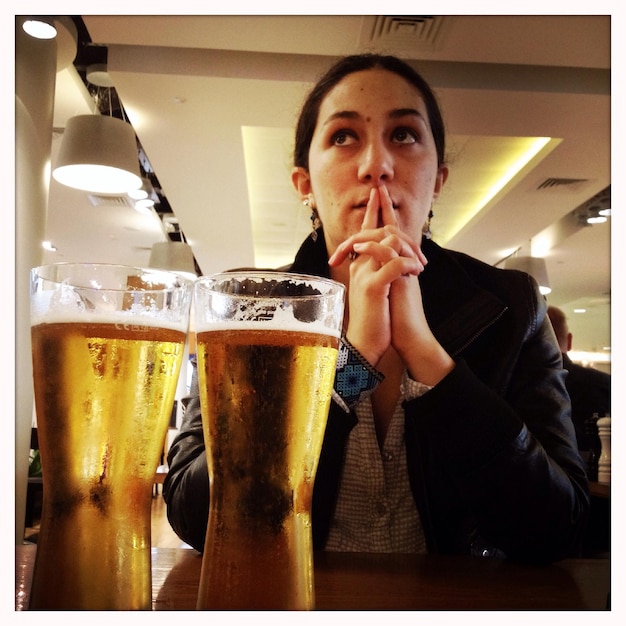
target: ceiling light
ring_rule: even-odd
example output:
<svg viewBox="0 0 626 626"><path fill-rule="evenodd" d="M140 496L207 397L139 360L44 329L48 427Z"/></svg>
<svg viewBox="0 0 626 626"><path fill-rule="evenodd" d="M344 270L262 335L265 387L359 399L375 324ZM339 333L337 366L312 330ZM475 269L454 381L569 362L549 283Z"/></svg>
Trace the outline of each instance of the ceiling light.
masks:
<svg viewBox="0 0 626 626"><path fill-rule="evenodd" d="M136 200L140 200L147 199L148 197L148 192L142 187L138 189L133 189L128 192L128 196L132 199Z"/></svg>
<svg viewBox="0 0 626 626"><path fill-rule="evenodd" d="M137 142L134 131L129 123L115 117L97 114L75 116L68 120L53 176L59 182L67 186L86 191L100 193L120 194L141 187L142 182L139 170Z"/></svg>
<svg viewBox="0 0 626 626"><path fill-rule="evenodd" d="M148 198L143 198L145 199L140 199L135 202L135 206L138 207L153 207L155 203L152 199Z"/></svg>
<svg viewBox="0 0 626 626"><path fill-rule="evenodd" d="M589 224L597 224L606 222L608 218L605 216L599 215L592 215L588 217L587 216L586 222Z"/></svg>
<svg viewBox="0 0 626 626"><path fill-rule="evenodd" d="M54 252L55 251L58 249L49 241L43 241L42 244L42 246L45 250Z"/></svg>
<svg viewBox="0 0 626 626"><path fill-rule="evenodd" d="M23 22L22 27L26 33L35 38L45 40L54 39L57 35L57 30L52 17L46 16L33 16Z"/></svg>
<svg viewBox="0 0 626 626"><path fill-rule="evenodd" d="M611 187L610 185L596 194L582 205L575 209L573 213L577 218L580 225L591 225L605 223L611 214Z"/></svg>
<svg viewBox="0 0 626 626"><path fill-rule="evenodd" d="M154 189L151 182L148 178L142 178L142 183L141 187L137 189L133 189L128 192L128 196L132 199L136 200L140 200L148 198L154 193Z"/></svg>
<svg viewBox="0 0 626 626"><path fill-rule="evenodd" d="M134 205L135 210L145 215L153 215L152 208L155 205L154 201L148 198L144 198L146 199L141 199L136 201Z"/></svg>
<svg viewBox="0 0 626 626"><path fill-rule="evenodd" d="M109 88L114 86L114 84L110 77L107 64L92 64L86 68L86 77L87 81L94 85Z"/></svg>
<svg viewBox="0 0 626 626"><path fill-rule="evenodd" d="M522 271L532 276L538 283L541 294L546 295L551 292L545 259L537 257L525 256L513 256L506 260L504 265L506 269L512 269Z"/></svg>

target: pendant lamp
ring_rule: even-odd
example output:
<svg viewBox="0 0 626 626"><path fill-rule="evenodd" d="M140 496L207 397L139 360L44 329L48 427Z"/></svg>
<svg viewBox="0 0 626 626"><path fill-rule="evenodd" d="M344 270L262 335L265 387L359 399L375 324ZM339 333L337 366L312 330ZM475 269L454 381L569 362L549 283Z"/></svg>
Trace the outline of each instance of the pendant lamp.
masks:
<svg viewBox="0 0 626 626"><path fill-rule="evenodd" d="M540 291L544 296L551 292L545 259L539 257L523 256L515 256L508 258L505 262L505 268L522 271L532 276L538 283Z"/></svg>
<svg viewBox="0 0 626 626"><path fill-rule="evenodd" d="M137 143L134 131L129 123L119 118L99 114L75 116L69 119L66 125L62 143L58 154L56 167L53 172L53 176L58 182L70 187L94 193L113 194L122 194L142 186L142 180L140 176Z"/></svg>
<svg viewBox="0 0 626 626"><path fill-rule="evenodd" d="M172 271L191 279L197 279L193 252L191 246L184 242L169 241L153 243L149 263L149 267L157 269Z"/></svg>

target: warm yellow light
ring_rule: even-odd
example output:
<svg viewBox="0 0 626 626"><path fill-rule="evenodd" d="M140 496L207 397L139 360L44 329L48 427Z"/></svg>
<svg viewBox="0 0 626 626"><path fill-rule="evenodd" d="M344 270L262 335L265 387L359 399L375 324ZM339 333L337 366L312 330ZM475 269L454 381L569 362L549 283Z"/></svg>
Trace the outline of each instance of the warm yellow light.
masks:
<svg viewBox="0 0 626 626"><path fill-rule="evenodd" d="M449 179L438 202L437 217L433 225L434 236L437 242L447 246L474 218L480 219L500 198L503 194L552 150L561 140L545 137L475 137L453 136L450 141L451 171Z"/></svg>
<svg viewBox="0 0 626 626"><path fill-rule="evenodd" d="M491 201L549 142L551 138L540 137L538 138L529 138L528 142L524 141L520 143L519 150L511 153L511 161L504 166L505 170L489 189L485 195L481 198L472 211L471 216L477 213Z"/></svg>
<svg viewBox="0 0 626 626"><path fill-rule="evenodd" d="M554 242L548 235L540 233L531 240L531 252L532 256L541 257L546 257L553 246Z"/></svg>

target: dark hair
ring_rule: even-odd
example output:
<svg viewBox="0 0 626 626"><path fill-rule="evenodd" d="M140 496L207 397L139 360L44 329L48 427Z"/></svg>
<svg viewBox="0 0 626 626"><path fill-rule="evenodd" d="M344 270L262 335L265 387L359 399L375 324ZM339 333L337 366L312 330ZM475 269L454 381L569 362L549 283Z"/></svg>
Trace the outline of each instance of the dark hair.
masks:
<svg viewBox="0 0 626 626"><path fill-rule="evenodd" d="M352 73L377 68L381 68L394 73L405 79L419 91L424 100L436 148L439 166L445 162L445 130L442 115L435 94L422 76L408 64L397 57L368 53L359 55L352 55L342 58L325 73L309 94L302 107L296 128L294 155L294 165L308 170L309 162L309 150L318 118L320 106L327 95L343 78Z"/></svg>

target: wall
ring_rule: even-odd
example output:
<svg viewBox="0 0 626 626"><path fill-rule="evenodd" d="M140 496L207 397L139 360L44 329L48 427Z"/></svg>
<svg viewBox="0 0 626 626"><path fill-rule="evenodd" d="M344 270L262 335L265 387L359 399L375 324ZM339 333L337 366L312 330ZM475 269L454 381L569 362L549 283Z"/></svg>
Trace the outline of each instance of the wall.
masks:
<svg viewBox="0 0 626 626"><path fill-rule="evenodd" d="M19 17L15 24L16 53L15 74L15 149L15 229L16 233L15 276L15 342L16 352L15 375L16 380L15 431L15 544L23 543L24 522L31 426L33 413L33 398L29 311L29 269L41 263L42 255L41 243L44 238L48 192L49 171L57 55L57 42L35 40L23 33Z"/></svg>

